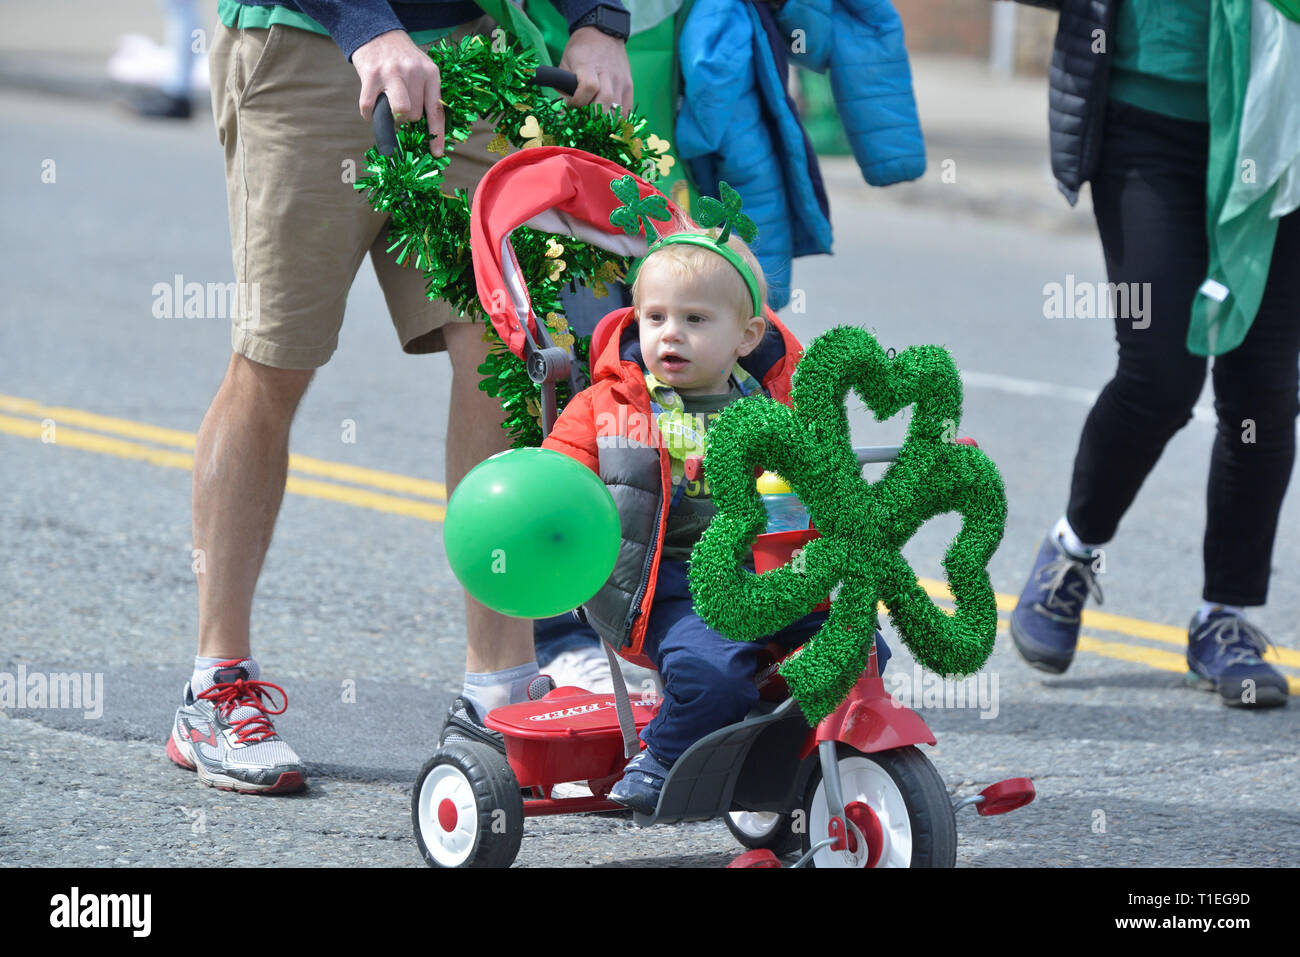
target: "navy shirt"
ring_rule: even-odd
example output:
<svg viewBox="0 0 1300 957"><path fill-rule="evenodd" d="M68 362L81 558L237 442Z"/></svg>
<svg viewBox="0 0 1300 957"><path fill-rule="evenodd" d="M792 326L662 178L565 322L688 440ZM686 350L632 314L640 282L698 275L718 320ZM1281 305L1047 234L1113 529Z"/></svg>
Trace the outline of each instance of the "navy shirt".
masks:
<svg viewBox="0 0 1300 957"><path fill-rule="evenodd" d="M409 33L453 26L472 21L483 15L483 10L471 0L237 0L245 6L279 6L305 14L319 23L330 35L349 59L357 48L379 35L394 30L403 30ZM566 19L570 27L598 5L622 7L620 0L552 0L555 7Z"/></svg>

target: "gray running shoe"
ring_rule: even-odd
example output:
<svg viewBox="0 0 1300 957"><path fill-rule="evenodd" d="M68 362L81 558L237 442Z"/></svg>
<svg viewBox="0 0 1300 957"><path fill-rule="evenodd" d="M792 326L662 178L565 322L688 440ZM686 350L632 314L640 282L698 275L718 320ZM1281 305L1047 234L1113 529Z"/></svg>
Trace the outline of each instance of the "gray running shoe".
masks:
<svg viewBox="0 0 1300 957"><path fill-rule="evenodd" d="M499 732L487 728L473 704L463 697L457 697L449 707L439 742L440 746L452 742L465 742L485 744L505 755L504 736ZM547 675L542 674L532 680L528 688L528 700L539 700L556 687L555 682Z"/></svg>
<svg viewBox="0 0 1300 957"><path fill-rule="evenodd" d="M288 697L280 686L258 680L257 662L246 659L222 662L212 675L209 683L196 689L186 682L183 705L178 709L166 750L170 759L180 766L197 771L200 782L211 787L243 793L274 794L298 791L306 786L306 772L297 754L277 735L269 716L284 713ZM284 702L278 710L268 709L266 703L273 703L272 692L278 693Z"/></svg>

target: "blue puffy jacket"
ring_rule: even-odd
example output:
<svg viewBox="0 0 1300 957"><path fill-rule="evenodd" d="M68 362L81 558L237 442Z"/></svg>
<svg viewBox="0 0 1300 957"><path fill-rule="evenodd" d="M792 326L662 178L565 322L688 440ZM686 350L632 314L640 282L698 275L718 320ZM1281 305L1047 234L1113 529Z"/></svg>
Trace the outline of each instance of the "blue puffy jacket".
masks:
<svg viewBox="0 0 1300 957"><path fill-rule="evenodd" d="M776 310L789 302L791 258L831 252L832 231L816 161L785 88L785 57L807 68L830 73L833 94L851 147L867 183L880 186L920 177L925 169L924 145L917 115L901 22L889 0L788 0L773 19L770 8L742 0L695 0L681 31L679 45L684 100L678 116L675 145L702 193L717 196L717 180L725 180L741 194L744 210L760 230L754 248L769 283L769 304Z"/></svg>

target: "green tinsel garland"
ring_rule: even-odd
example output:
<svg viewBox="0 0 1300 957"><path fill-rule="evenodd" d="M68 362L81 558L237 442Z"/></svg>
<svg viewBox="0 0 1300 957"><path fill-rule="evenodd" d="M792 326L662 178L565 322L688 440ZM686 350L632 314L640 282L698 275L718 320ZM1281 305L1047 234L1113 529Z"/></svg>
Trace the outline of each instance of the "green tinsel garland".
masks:
<svg viewBox="0 0 1300 957"><path fill-rule="evenodd" d="M718 514L693 550L689 574L696 610L707 623L733 640L758 641L806 614L841 582L824 627L780 671L811 725L837 709L862 672L874 642L877 601L883 601L900 636L921 665L943 675L969 674L982 666L995 646L997 605L986 568L1005 530L1007 506L1001 477L994 463L977 447L953 443L961 414L962 382L947 350L937 346L915 346L889 360L870 332L843 325L812 341L795 372L791 408L764 396L742 399L723 411L710 432L705 471ZM780 473L808 508L821 537L805 546L799 560L759 576L742 566L754 539L767 522L754 480L755 465ZM912 404L915 408L900 454L875 484L864 480L852 448L845 399L851 388L882 422ZM943 559L957 614L944 614L922 589L900 550L926 520L951 511L961 514L964 524Z"/></svg>
<svg viewBox="0 0 1300 957"><path fill-rule="evenodd" d="M521 148L553 144L584 150L626 167L652 182L672 164L667 141L645 131L646 120L633 113L623 116L617 107L608 112L596 105L569 108L530 82L538 60L533 52L511 45L497 51L482 37L470 36L455 44L443 40L429 51L440 70L445 117L445 153L441 158L429 154L427 122L422 119L398 129L398 149L388 158L372 148L366 155L368 175L356 182L375 210L391 214L390 248L400 262L423 270L429 299L444 299L461 313L486 324L485 338L495 343L479 372L484 376L479 388L500 399L506 416L503 425L516 447L541 444L540 389L528 377L522 362L505 348L479 303L470 254L470 201L466 189L447 196L440 186L456 145L469 138L473 122L482 116L494 123L498 134L489 147L504 156L510 145ZM545 320L560 345L572 344L581 363L587 364L588 336L573 341L558 297L563 287L591 286L598 298L608 293L604 284L617 282L625 275L631 260L586 243L521 227L512 234L512 243L529 288L535 314ZM561 409L569 397L562 386L557 397Z"/></svg>

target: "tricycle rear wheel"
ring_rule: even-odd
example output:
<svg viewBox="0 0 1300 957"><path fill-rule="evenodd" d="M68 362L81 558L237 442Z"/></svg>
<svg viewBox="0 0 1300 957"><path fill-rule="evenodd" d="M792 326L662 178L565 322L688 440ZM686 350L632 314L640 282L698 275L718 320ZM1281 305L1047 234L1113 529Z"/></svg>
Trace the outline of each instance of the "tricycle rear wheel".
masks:
<svg viewBox="0 0 1300 957"><path fill-rule="evenodd" d="M793 827L794 816L775 812L734 811L727 814L724 819L729 830L743 846L753 849L768 849L779 857L799 849L801 837Z"/></svg>
<svg viewBox="0 0 1300 957"><path fill-rule="evenodd" d="M508 867L517 855L523 835L523 806L519 784L504 755L492 747L480 743L456 742L441 746L422 768L412 791L412 820L419 848L427 864L434 867Z"/></svg>

